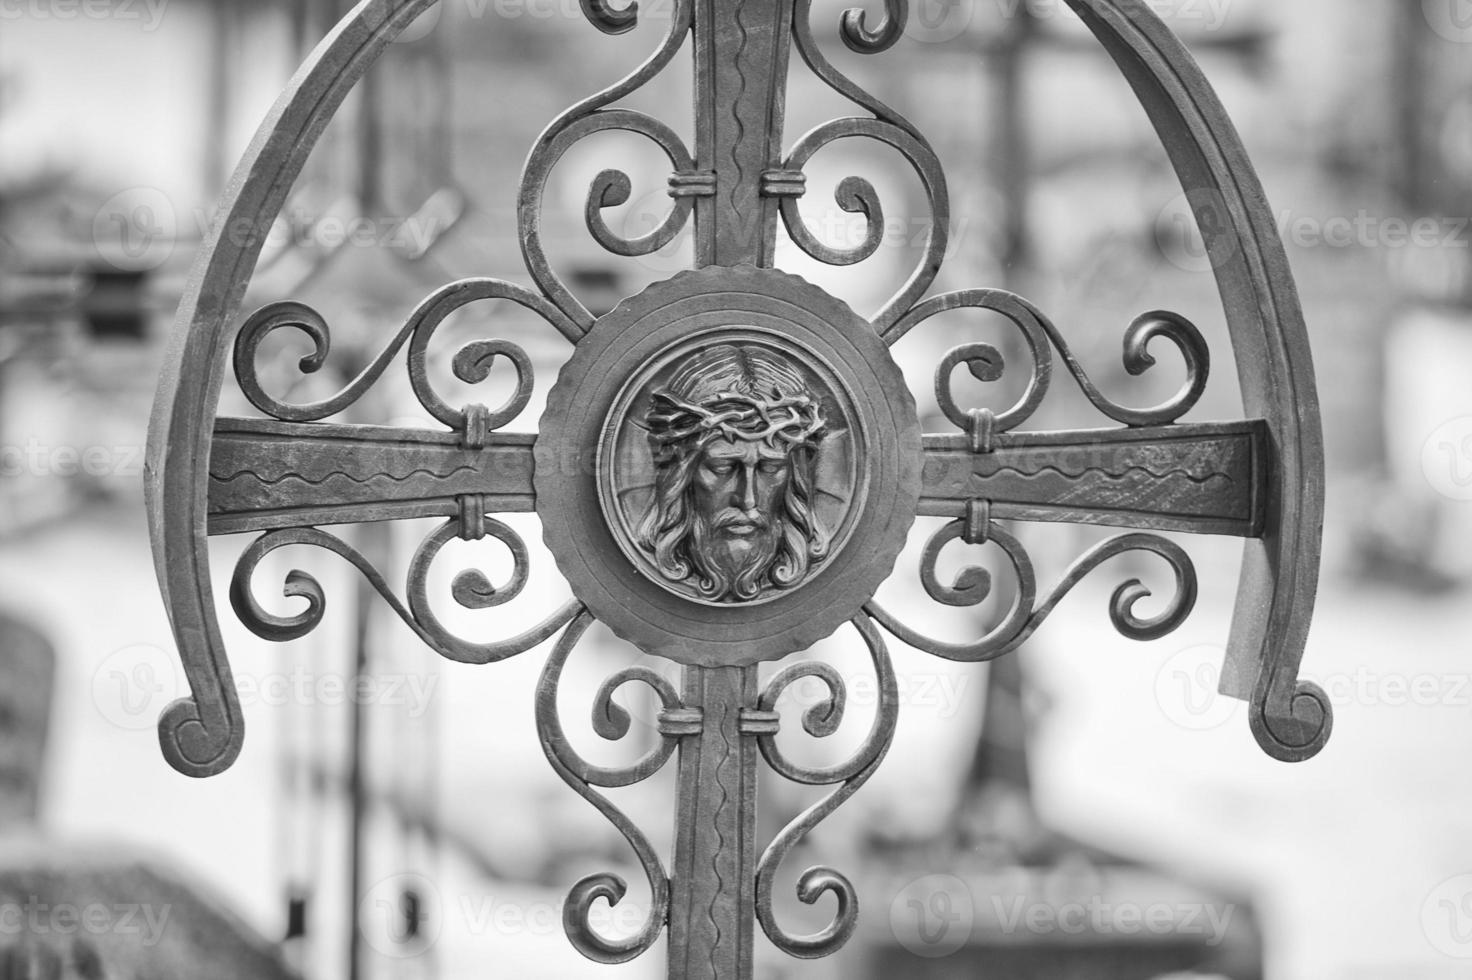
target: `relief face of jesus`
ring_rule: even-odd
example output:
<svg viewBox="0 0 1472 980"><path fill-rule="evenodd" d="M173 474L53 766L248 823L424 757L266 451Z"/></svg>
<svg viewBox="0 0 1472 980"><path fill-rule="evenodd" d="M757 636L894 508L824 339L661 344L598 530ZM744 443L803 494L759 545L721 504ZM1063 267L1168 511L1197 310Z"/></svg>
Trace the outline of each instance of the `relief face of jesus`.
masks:
<svg viewBox="0 0 1472 980"><path fill-rule="evenodd" d="M666 579L692 586L703 599L716 602L746 602L799 584L828 554L830 538L818 523L813 507L815 456L825 425L820 406L803 377L784 356L757 345L719 345L697 353L678 365L666 384L652 392L646 421L656 469L655 496L636 537Z"/></svg>

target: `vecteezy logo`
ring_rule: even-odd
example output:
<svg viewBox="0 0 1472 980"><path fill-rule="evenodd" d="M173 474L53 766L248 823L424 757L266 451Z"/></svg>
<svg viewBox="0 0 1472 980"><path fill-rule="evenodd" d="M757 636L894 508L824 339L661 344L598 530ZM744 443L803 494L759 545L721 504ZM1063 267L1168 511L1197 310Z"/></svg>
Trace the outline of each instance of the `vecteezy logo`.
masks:
<svg viewBox="0 0 1472 980"><path fill-rule="evenodd" d="M1438 428L1423 445L1422 458L1423 473L1431 487L1445 497L1458 501L1472 501L1472 416L1463 416L1449 421Z"/></svg>
<svg viewBox="0 0 1472 980"><path fill-rule="evenodd" d="M633 257L641 266L658 275L665 276L690 268L694 251L694 233L693 220L687 219L665 242L662 237L668 234L664 226L673 219L670 194L662 187L646 192L625 204L616 232L627 241L632 242L644 239L664 241L659 248L648 251L641 250ZM606 207L616 206L605 194ZM646 15L641 2L641 19Z"/></svg>
<svg viewBox="0 0 1472 980"><path fill-rule="evenodd" d="M394 39L395 43L412 44L421 40L433 33L440 21L444 4L436 4L423 12L398 35Z"/></svg>
<svg viewBox="0 0 1472 980"><path fill-rule="evenodd" d="M1225 203L1218 192L1198 190L1177 196L1168 202L1157 217L1155 230L1157 245L1161 255L1170 263L1185 272L1210 272L1220 267L1236 254L1237 240L1228 223Z"/></svg>
<svg viewBox="0 0 1472 980"><path fill-rule="evenodd" d="M968 29L973 12L973 5L966 3L958 3L953 0L920 0L912 6L911 15L905 23L904 32L906 37L922 43L944 43L954 40Z"/></svg>
<svg viewBox="0 0 1472 980"><path fill-rule="evenodd" d="M1456 43L1472 44L1472 0L1422 0L1423 13L1429 25L1435 33L1446 40Z"/></svg>
<svg viewBox="0 0 1472 980"><path fill-rule="evenodd" d="M183 685L175 659L157 645L138 644L115 651L102 661L93 677L93 701L98 711L110 722L122 729L140 731L153 727L166 706L182 695Z"/></svg>
<svg viewBox="0 0 1472 980"><path fill-rule="evenodd" d="M974 926L974 900L968 885L961 879L952 875L937 874L923 877L909 883L895 897L891 905L890 915L892 932L899 943L914 955L927 958L937 958L950 955L963 948L970 939Z"/></svg>
<svg viewBox="0 0 1472 980"><path fill-rule="evenodd" d="M658 732L665 702L656 685L661 681L672 691L678 692L681 686L680 667L676 662L642 653L631 666L613 676L621 679L614 687L612 676L599 693L599 699L594 705L593 725L595 732L609 741L617 741L625 737L631 725L648 732Z"/></svg>
<svg viewBox="0 0 1472 980"><path fill-rule="evenodd" d="M1472 959L1472 873L1451 878L1437 886L1427 897L1422 908L1422 924L1424 933L1433 947L1446 956L1461 959Z"/></svg>
<svg viewBox="0 0 1472 980"><path fill-rule="evenodd" d="M1239 703L1218 693L1222 660L1226 653L1222 647L1209 644L1188 647L1175 654L1164 663L1156 675L1155 694L1158 706L1170 721L1184 729L1201 731L1219 728L1235 715Z"/></svg>
<svg viewBox="0 0 1472 980"><path fill-rule="evenodd" d="M359 905L359 921L364 941L373 949L384 956L402 959L420 955L437 942L443 923L443 907L439 891L430 880L419 874L405 873L391 876L380 881L366 892Z"/></svg>
<svg viewBox="0 0 1472 980"><path fill-rule="evenodd" d="M177 219L172 203L159 189L139 187L122 191L107 200L95 215L93 226L94 243L100 256L109 264L118 269L136 272L153 270L166 263L172 254L177 232Z"/></svg>

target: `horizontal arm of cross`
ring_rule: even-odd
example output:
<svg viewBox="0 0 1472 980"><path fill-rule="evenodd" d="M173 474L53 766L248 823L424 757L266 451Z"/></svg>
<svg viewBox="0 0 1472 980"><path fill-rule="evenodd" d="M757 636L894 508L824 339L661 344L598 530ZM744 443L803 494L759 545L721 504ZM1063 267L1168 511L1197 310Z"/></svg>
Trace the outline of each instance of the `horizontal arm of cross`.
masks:
<svg viewBox="0 0 1472 980"><path fill-rule="evenodd" d="M988 500L993 519L1094 524L1137 529L1261 537L1269 475L1269 433L1265 421L1187 424L1107 430L997 434L991 446L975 446L970 435L926 435L920 515L964 518L970 501Z"/></svg>
<svg viewBox="0 0 1472 980"><path fill-rule="evenodd" d="M208 532L215 535L284 528L457 515L461 498L480 494L484 512L528 512L534 508L532 434L490 433L483 446L466 446L458 433L374 426L221 418L216 423L209 468Z"/></svg>

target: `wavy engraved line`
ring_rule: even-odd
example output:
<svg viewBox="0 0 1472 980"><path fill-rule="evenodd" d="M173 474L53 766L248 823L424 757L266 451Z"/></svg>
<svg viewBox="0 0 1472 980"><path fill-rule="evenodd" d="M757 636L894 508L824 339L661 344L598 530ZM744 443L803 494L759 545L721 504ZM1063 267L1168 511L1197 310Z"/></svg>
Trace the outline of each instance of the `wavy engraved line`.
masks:
<svg viewBox="0 0 1472 980"><path fill-rule="evenodd" d="M1048 464L1030 471L1014 464L999 467L988 475L1006 472L1012 472L1029 479L1038 477L1050 471L1069 479L1080 479L1091 474L1099 474L1109 479L1121 480L1137 472L1145 474L1155 479L1163 480L1180 475L1199 485L1205 485L1216 479L1226 480L1230 484L1235 484L1235 479L1224 473L1213 473L1200 478L1184 468L1156 471L1142 465L1131 466L1121 471L1112 471L1097 467L1087 467L1077 472L1067 471L1056 465Z"/></svg>
<svg viewBox="0 0 1472 980"><path fill-rule="evenodd" d="M724 881L720 871L720 864L726 845L725 838L720 829L722 813L728 808L731 795L724 781L726 766L731 757L731 740L725 730L726 720L725 716L721 720L722 741L724 753L716 768L715 784L722 794L713 816L713 827L718 843L711 860L716 886L711 895L711 903L706 913L714 929L714 940L711 945L710 957L711 977L716 979L720 974L717 961L717 952L724 937L716 912L719 898L724 889Z"/></svg>
<svg viewBox="0 0 1472 980"><path fill-rule="evenodd" d="M728 103L730 113L735 123L736 136L731 145L729 153L735 170L735 179L728 184L727 195L733 216L739 213L736 192L744 177L740 154L746 131L741 112L741 101L745 94L748 84L748 78L742 67L742 61L750 41L750 29L744 18L749 5L743 1L737 7L735 21L741 33L741 39L734 54L733 67L740 83L734 96Z"/></svg>
<svg viewBox="0 0 1472 980"><path fill-rule="evenodd" d="M248 475L258 482L268 486L276 486L288 480L296 480L309 487L320 488L329 481L341 477L361 486L365 486L375 480L387 478L399 482L406 481L421 473L438 479L449 480L467 471L476 472L479 468L471 464L462 464L447 473L427 468L417 468L404 474L388 473L377 473L361 480L344 470L335 470L316 480L312 480L298 473L287 473L275 479L267 478L256 471L248 468L238 470L228 477L212 472L211 477L215 482L228 484Z"/></svg>

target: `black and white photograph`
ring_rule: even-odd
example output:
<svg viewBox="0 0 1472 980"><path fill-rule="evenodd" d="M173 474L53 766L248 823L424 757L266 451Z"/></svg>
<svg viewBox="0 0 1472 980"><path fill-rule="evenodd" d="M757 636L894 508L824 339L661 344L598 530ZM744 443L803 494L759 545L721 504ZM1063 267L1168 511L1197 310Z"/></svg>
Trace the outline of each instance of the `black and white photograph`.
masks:
<svg viewBox="0 0 1472 980"><path fill-rule="evenodd" d="M1472 974L1472 556L1472 0L0 0L0 980L1466 980Z"/></svg>

